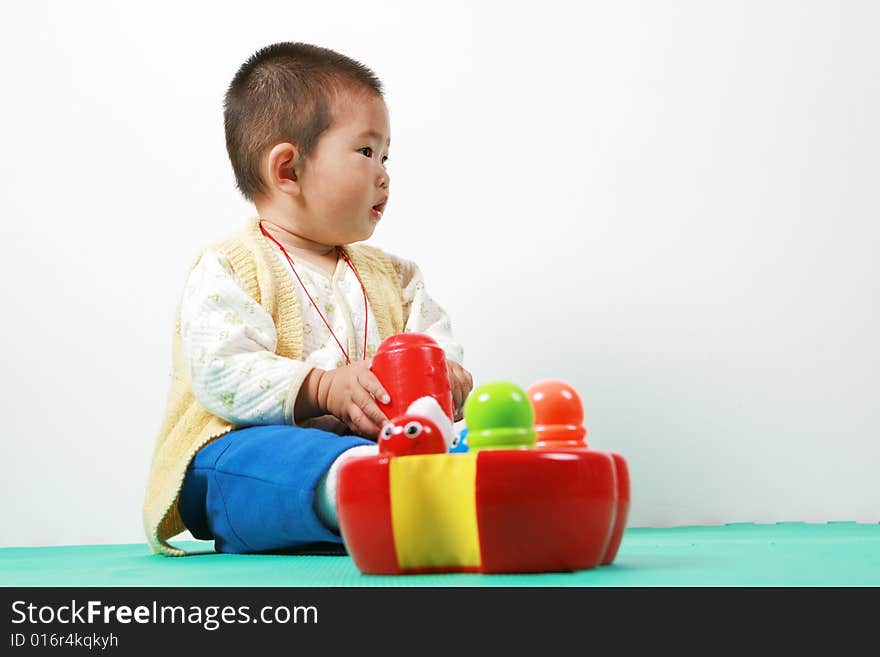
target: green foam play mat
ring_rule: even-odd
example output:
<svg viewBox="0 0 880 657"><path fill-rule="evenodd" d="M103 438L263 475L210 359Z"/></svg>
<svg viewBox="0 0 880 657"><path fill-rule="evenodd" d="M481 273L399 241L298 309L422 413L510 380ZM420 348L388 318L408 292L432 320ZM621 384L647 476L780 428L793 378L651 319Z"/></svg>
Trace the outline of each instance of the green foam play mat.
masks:
<svg viewBox="0 0 880 657"><path fill-rule="evenodd" d="M0 586L252 586L331 587L370 586L824 586L880 586L880 524L833 522L825 524L789 523L628 529L614 564L572 573L501 575L458 574L391 576L362 575L348 556L319 554L226 555L214 553L212 542L192 541L173 544L202 553L177 559L151 554L146 544L84 545L56 547L0 547Z"/></svg>

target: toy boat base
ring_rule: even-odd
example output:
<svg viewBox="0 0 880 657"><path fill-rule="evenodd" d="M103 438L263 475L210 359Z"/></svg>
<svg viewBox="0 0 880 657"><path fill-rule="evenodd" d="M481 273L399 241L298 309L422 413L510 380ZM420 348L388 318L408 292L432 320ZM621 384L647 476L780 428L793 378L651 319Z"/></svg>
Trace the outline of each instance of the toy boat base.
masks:
<svg viewBox="0 0 880 657"><path fill-rule="evenodd" d="M589 449L547 449L483 450L461 454L438 454L391 457L387 455L353 458L340 468L337 493L338 515L342 537L358 569L367 574L391 574L451 572L509 573L573 571L611 563L617 554L629 508L629 478L625 460L620 455Z"/></svg>

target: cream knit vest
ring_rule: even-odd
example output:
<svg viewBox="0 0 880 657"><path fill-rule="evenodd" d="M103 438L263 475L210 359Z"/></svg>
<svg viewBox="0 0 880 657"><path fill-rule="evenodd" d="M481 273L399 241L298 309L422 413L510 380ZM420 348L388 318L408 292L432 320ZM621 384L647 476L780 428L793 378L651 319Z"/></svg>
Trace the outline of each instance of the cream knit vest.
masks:
<svg viewBox="0 0 880 657"><path fill-rule="evenodd" d="M165 416L155 445L143 512L143 523L152 552L173 556L184 556L184 550L169 545L167 540L185 530L178 508L178 500L187 467L200 448L234 429L233 425L204 409L194 397L182 351L178 311L178 316L173 337L173 369ZM290 276L273 250L275 248L261 233L258 219L254 217L240 233L211 247L226 256L247 291L272 317L277 330L277 355L298 360L302 360L302 322L298 299ZM404 323L402 294L397 275L388 258L378 249L363 244L345 248L362 281L381 339L403 331Z"/></svg>

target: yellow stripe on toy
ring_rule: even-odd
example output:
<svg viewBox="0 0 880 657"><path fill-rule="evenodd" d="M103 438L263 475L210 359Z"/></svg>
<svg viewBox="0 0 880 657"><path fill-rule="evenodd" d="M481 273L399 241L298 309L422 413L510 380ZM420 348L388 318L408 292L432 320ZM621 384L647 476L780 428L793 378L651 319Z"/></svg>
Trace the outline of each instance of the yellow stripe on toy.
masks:
<svg viewBox="0 0 880 657"><path fill-rule="evenodd" d="M437 454L408 456L390 459L391 520L398 564L401 569L417 569L437 567L480 567L481 560L475 498L476 454L435 455Z"/></svg>

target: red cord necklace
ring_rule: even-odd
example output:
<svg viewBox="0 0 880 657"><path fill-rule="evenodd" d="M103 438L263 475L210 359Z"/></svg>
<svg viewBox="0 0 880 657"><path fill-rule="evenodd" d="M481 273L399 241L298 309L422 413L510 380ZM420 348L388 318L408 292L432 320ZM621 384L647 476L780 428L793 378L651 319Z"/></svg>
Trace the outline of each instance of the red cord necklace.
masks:
<svg viewBox="0 0 880 657"><path fill-rule="evenodd" d="M347 364L351 365L351 360L347 352L335 334L296 271L293 261L282 244L269 234L260 222L260 229L263 234L278 246L286 258L295 276L317 312L344 355ZM338 255L342 257L354 273L361 287L363 293L364 309L365 313L364 320L364 335L363 358L366 358L367 338L368 311L366 291L358 273L350 259L343 249L336 247Z"/></svg>

